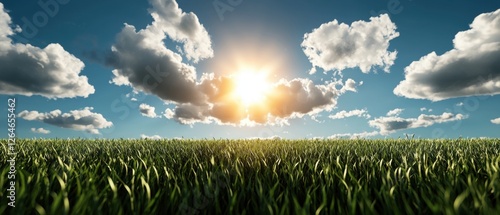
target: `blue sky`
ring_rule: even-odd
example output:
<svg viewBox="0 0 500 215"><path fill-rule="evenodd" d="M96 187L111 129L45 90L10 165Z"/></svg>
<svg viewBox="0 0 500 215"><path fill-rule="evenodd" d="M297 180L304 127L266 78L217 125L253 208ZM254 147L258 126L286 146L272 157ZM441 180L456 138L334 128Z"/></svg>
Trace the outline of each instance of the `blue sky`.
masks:
<svg viewBox="0 0 500 215"><path fill-rule="evenodd" d="M408 133L423 138L500 137L500 96L500 14L498 1L460 1L456 2L423 0L341 1L254 1L245 0L237 1L154 0L148 1L0 1L0 92L2 99L16 98L17 137L70 138L139 138L143 137L230 138L270 137L295 138L347 138L358 137L373 138L398 137ZM2 120L7 121L6 114L1 114ZM2 110L7 112L7 103Z"/></svg>

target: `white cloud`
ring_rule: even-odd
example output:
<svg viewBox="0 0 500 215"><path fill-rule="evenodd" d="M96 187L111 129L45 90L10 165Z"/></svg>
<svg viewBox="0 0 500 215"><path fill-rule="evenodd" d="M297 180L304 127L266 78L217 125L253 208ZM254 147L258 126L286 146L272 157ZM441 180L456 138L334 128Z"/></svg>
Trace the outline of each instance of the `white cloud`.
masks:
<svg viewBox="0 0 500 215"><path fill-rule="evenodd" d="M126 85L126 86L130 85L130 83L127 77L120 74L120 70L115 70L117 69L113 70L112 71L113 75L114 75L111 81L109 81L110 84L114 84L118 86Z"/></svg>
<svg viewBox="0 0 500 215"><path fill-rule="evenodd" d="M153 7L150 11L154 19L152 24L141 30L136 30L134 26L126 25L116 37L116 41L112 48L112 53L107 62L114 67L113 73L114 77L111 83L130 86L136 91L152 94L157 96L167 103L174 104L175 108L166 110L163 115L169 119L173 119L182 124L207 123L212 123L236 125L247 125L285 123L287 119L301 117L307 114L311 115L323 111L329 111L335 106L338 96L348 91L355 91L356 82L350 79L344 83L337 81L321 85L315 85L311 80L305 79L281 80L271 85L270 92L263 96L263 103L247 106L234 97L234 89L237 83L235 78L231 76L216 76L212 73L203 73L198 81L195 67L184 63L181 55L165 47L166 34L170 37L186 45L181 54L186 54L190 48L189 42L196 45L196 41L207 46L211 43L204 43L210 37L193 13L187 15L180 10L174 1L161 2L151 0ZM192 58L197 60L213 56L203 51L209 48L192 49L191 53L196 51L198 58ZM184 24L179 21L184 13L187 20ZM344 86L339 91L336 86Z"/></svg>
<svg viewBox="0 0 500 215"><path fill-rule="evenodd" d="M423 107L421 108L420 109L421 112L428 111L426 112L431 112L434 110L429 108Z"/></svg>
<svg viewBox="0 0 500 215"><path fill-rule="evenodd" d="M314 67L313 67L309 70L309 74L313 74L317 72L317 69Z"/></svg>
<svg viewBox="0 0 500 215"><path fill-rule="evenodd" d="M399 116L404 110L405 109L397 108L396 109L390 110L387 114L387 116Z"/></svg>
<svg viewBox="0 0 500 215"><path fill-rule="evenodd" d="M493 119L492 118L491 123L496 124L500 124L500 118L495 118L497 119Z"/></svg>
<svg viewBox="0 0 500 215"><path fill-rule="evenodd" d="M14 31L10 26L12 23L10 22L12 22L10 17L4 7L3 3L0 2L0 51L3 51L10 47L11 39L8 37L10 36L16 33Z"/></svg>
<svg viewBox="0 0 500 215"><path fill-rule="evenodd" d="M396 25L392 22L386 13L377 17L371 17L369 21L359 21L353 22L350 26L344 23L340 23L336 20L323 24L311 32L304 35L304 39L301 45L304 52L314 66L320 67L327 71L333 70L336 71L341 71L345 69L359 67L363 73L367 73L375 66L382 67L384 71L389 72L389 68L393 65L397 55L396 51L391 52L387 50L391 40L399 36L399 34L396 30ZM313 68L311 72L316 71Z"/></svg>
<svg viewBox="0 0 500 215"><path fill-rule="evenodd" d="M174 118L175 113L174 112L172 109L168 108L167 108L164 113L165 114L163 114L165 118L170 119Z"/></svg>
<svg viewBox="0 0 500 215"><path fill-rule="evenodd" d="M342 119L344 118L356 116L357 117L362 117L368 119L371 117L366 109L354 109L356 110L347 111L343 110L334 114L329 116L329 118L334 119Z"/></svg>
<svg viewBox="0 0 500 215"><path fill-rule="evenodd" d="M99 129L111 127L113 123L108 121L100 114L92 112L93 108L91 107L85 107L84 109L78 110L73 110L68 113L63 113L59 110L54 110L50 112L46 113L40 113L37 111L29 111L25 110L19 113L18 116L26 120L33 121L33 120L38 121L64 128L69 128L74 130L85 131L92 134L99 134Z"/></svg>
<svg viewBox="0 0 500 215"><path fill-rule="evenodd" d="M52 131L48 130L47 130L43 128L31 128L31 130L33 133L48 134Z"/></svg>
<svg viewBox="0 0 500 215"><path fill-rule="evenodd" d="M274 136L262 137L247 137L243 139L252 140L280 140L285 139L277 135L272 135Z"/></svg>
<svg viewBox="0 0 500 215"><path fill-rule="evenodd" d="M23 95L27 96L38 95L51 99L62 98L87 97L95 92L94 87L89 84L86 76L80 76L79 73L84 69L84 63L73 55L64 50L62 46L56 43L49 44L44 49L36 47L29 44L13 43L9 37L20 31L18 26L14 31L11 27L11 20L2 3L0 3L0 89L0 94L15 95Z"/></svg>
<svg viewBox="0 0 500 215"><path fill-rule="evenodd" d="M177 42L183 43L183 47L182 51L187 58L196 62L202 59L213 57L213 53L210 36L204 27L199 21L197 15L191 12L187 13L182 11L175 0L149 0L153 7L149 10L154 20L152 26L156 27L164 32L172 39Z"/></svg>
<svg viewBox="0 0 500 215"><path fill-rule="evenodd" d="M179 103L204 103L204 94L197 89L195 68L182 62L182 56L167 48L163 42L167 35L174 40L184 44L184 53L195 61L213 56L210 38L204 27L199 22L195 14L182 12L175 1L171 0L164 1L150 0L153 7L150 12L154 19L153 23L144 29L137 31L134 26L126 24L122 31L117 35L115 43L112 47L112 53L107 62L114 67L112 83L119 85L129 85L135 90L156 95L166 101L171 101Z"/></svg>
<svg viewBox="0 0 500 215"><path fill-rule="evenodd" d="M155 107L149 106L151 105L145 104L144 103L139 105L139 110L143 116L149 117L152 118L158 117L157 116L155 112Z"/></svg>
<svg viewBox="0 0 500 215"><path fill-rule="evenodd" d="M405 68L405 80L401 81L394 91L395 95L416 99L427 99L433 101L438 101L451 98L479 95L493 95L500 94L500 52L500 9L491 13L484 13L476 17L468 30L457 33L453 42L455 48L447 52L442 55L438 55L434 52L422 57L420 60L413 62Z"/></svg>
<svg viewBox="0 0 500 215"><path fill-rule="evenodd" d="M141 138L144 139L158 140L163 139L161 136L157 135L150 136L143 134L141 134Z"/></svg>
<svg viewBox="0 0 500 215"><path fill-rule="evenodd" d="M427 127L437 123L442 123L461 120L465 119L468 117L461 114L454 114L445 112L441 115L428 115L422 114L417 118L403 118L395 116L382 117L374 119L369 121L369 126L377 128L381 131L379 132L384 135L392 133L398 130L406 129L423 127Z"/></svg>
<svg viewBox="0 0 500 215"><path fill-rule="evenodd" d="M356 87L356 82L352 79L347 79L344 85L341 90L343 92L349 91L356 92L357 92Z"/></svg>
<svg viewBox="0 0 500 215"><path fill-rule="evenodd" d="M356 133L349 133L335 134L328 137L328 139L338 139L342 138L357 139L362 139L379 135L379 132L377 131L368 132L364 131L366 132Z"/></svg>

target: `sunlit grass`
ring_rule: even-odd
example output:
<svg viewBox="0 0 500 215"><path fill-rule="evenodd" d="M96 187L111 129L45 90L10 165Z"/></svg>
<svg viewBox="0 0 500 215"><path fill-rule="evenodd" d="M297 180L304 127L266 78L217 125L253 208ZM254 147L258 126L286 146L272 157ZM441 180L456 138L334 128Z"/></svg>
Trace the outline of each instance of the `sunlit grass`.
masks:
<svg viewBox="0 0 500 215"><path fill-rule="evenodd" d="M16 166L18 170L15 180L18 184L15 211L7 206L7 192L0 192L0 214L135 214L359 214L464 214L500 214L500 143L498 139L482 140L240 140L56 140L18 140L17 145L18 154ZM1 167L0 187L6 188L8 181L6 177L9 166L3 158ZM6 140L2 140L2 157L6 158Z"/></svg>

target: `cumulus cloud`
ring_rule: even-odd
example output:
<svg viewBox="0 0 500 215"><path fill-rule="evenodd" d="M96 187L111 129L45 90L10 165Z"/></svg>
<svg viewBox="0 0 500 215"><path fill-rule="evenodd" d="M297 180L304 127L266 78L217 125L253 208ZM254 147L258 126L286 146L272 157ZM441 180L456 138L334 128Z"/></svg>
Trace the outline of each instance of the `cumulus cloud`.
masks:
<svg viewBox="0 0 500 215"><path fill-rule="evenodd" d="M11 18L5 10L3 4L0 4L0 94L15 95L23 95L27 96L38 95L51 99L62 98L87 97L95 92L94 87L88 83L87 77L78 74L84 69L84 63L73 55L64 50L62 46L56 43L49 44L44 49L27 44L15 43L9 37L22 30L18 27L11 29Z"/></svg>
<svg viewBox="0 0 500 215"><path fill-rule="evenodd" d="M500 124L500 118L495 118L497 119L493 119L492 118L491 123L496 124Z"/></svg>
<svg viewBox="0 0 500 215"><path fill-rule="evenodd" d="M356 116L357 117L362 117L368 119L371 117L366 109L354 109L356 110L347 111L343 110L334 114L329 116L329 118L334 119L342 119L344 118Z"/></svg>
<svg viewBox="0 0 500 215"><path fill-rule="evenodd" d="M85 131L92 134L99 134L99 129L111 127L113 123L108 121L100 114L92 112L93 108L91 107L85 107L84 109L78 110L73 110L68 113L63 113L59 110L54 110L50 112L45 113L41 113L37 111L29 111L25 110L19 113L18 116L26 120L33 121L40 121L49 124L64 128L69 128L74 130Z"/></svg>
<svg viewBox="0 0 500 215"><path fill-rule="evenodd" d="M157 96L166 102L175 105L174 109L167 108L163 115L168 119L173 119L182 124L209 123L240 125L268 124L279 124L285 122L287 118L301 117L307 114L315 114L319 112L334 109L338 96L348 91L356 91L356 82L350 78L344 83L338 80L320 85L315 85L311 80L305 79L281 80L270 84L269 89L262 96L262 102L248 105L243 103L235 94L238 82L237 77L231 76L217 76L213 73L203 73L198 80L196 68L182 61L183 55L196 61L212 56L208 34L193 13L184 13L173 0L164 2L150 0L153 7L150 11L154 19L153 23L141 30L136 30L134 26L126 24L122 31L117 35L115 43L112 47L112 53L108 60L109 65L114 66L112 84L130 86L136 91L152 94ZM163 41L167 36L185 45L184 49L177 53L166 47ZM199 47L192 49L188 47Z"/></svg>
<svg viewBox="0 0 500 215"><path fill-rule="evenodd" d="M48 134L52 131L48 130L47 130L43 128L31 128L31 130L33 133Z"/></svg>
<svg viewBox="0 0 500 215"><path fill-rule="evenodd" d="M424 107L420 108L421 113L422 112L427 111L428 112L432 112L433 110L434 109L425 108L427 107Z"/></svg>
<svg viewBox="0 0 500 215"><path fill-rule="evenodd" d="M170 118L168 119L173 119L182 124L187 124L191 125L195 123L203 123L207 124L213 122L210 118L211 114L210 108L208 105L200 106L189 104L183 104L176 106L176 107L172 112L174 113L168 112L165 113L165 117Z"/></svg>
<svg viewBox="0 0 500 215"><path fill-rule="evenodd" d="M357 139L362 139L372 137L380 134L379 133L378 131L367 132L365 131L366 132L356 133L349 133L335 134L328 137L328 139L338 139L342 138Z"/></svg>
<svg viewBox="0 0 500 215"><path fill-rule="evenodd" d="M163 116L168 119L172 119L174 117L175 113L172 109L168 108L167 108L164 113Z"/></svg>
<svg viewBox="0 0 500 215"><path fill-rule="evenodd" d="M182 124L192 124L198 122L205 123L209 123L214 121L223 124L241 124L245 121L262 124L269 123L273 124L290 117L301 117L307 114L312 115L324 110L331 110L336 105L336 101L341 92L336 86L341 84L335 82L325 85L316 85L310 80L306 79L280 80L278 83L274 84L264 97L262 102L258 104L253 104L246 107L239 101L231 97L233 91L235 86L234 80L227 77L220 77L213 79L204 79L200 85L206 94L210 102L202 105L184 104L178 105L173 111L169 111L168 114Z"/></svg>
<svg viewBox="0 0 500 215"><path fill-rule="evenodd" d="M479 95L493 95L500 94L500 48L500 9L494 12L481 14L474 19L468 30L457 33L453 41L454 48L439 56L434 52L422 57L420 60L413 62L405 68L405 80L401 81L394 91L395 95L416 99L426 99L434 101L438 101L451 98Z"/></svg>
<svg viewBox="0 0 500 215"><path fill-rule="evenodd" d="M194 13L186 13L181 10L176 2L172 0L163 1L157 0L151 0L152 8L150 12L154 21L144 29L137 31L134 26L126 24L122 31L117 35L115 43L112 47L112 53L108 60L109 64L114 67L112 83L119 85L128 85L139 91L156 95L164 100L182 103L203 103L204 95L197 89L196 78L196 72L193 66L183 63L181 55L165 47L163 40L165 40L167 35L172 39L184 44L183 52L187 58L197 61L201 59L211 57L213 53L209 35Z"/></svg>
<svg viewBox="0 0 500 215"><path fill-rule="evenodd" d="M157 117L156 113L155 112L155 107L149 106L151 105L146 104L142 103L144 104L140 104L139 109L142 115L148 117L153 118Z"/></svg>
<svg viewBox="0 0 500 215"><path fill-rule="evenodd" d="M396 109L390 110L387 114L387 116L399 116L404 110L405 109L397 108Z"/></svg>
<svg viewBox="0 0 500 215"><path fill-rule="evenodd" d="M274 136L262 137L247 137L243 139L252 140L280 140L285 139L277 135L272 135Z"/></svg>
<svg viewBox="0 0 500 215"><path fill-rule="evenodd" d="M381 134L386 135L394 132L398 130L406 129L423 127L427 127L437 123L442 123L454 121L462 120L467 118L467 116L460 114L454 114L445 112L441 115L428 115L422 114L417 118L403 118L395 116L382 117L374 119L369 121L369 125L379 129Z"/></svg>
<svg viewBox="0 0 500 215"><path fill-rule="evenodd" d="M162 137L158 135L149 136L144 134L141 134L141 139L145 139L158 140L162 139Z"/></svg>
<svg viewBox="0 0 500 215"><path fill-rule="evenodd" d="M8 37L16 33L14 31L11 27L11 19L4 7L2 2L0 2L0 50L4 50L4 49L9 47L12 40Z"/></svg>
<svg viewBox="0 0 500 215"><path fill-rule="evenodd" d="M349 91L356 92L357 92L356 87L356 82L352 79L347 79L344 85L341 90L343 92Z"/></svg>
<svg viewBox="0 0 500 215"><path fill-rule="evenodd" d="M155 20L152 25L155 26L167 34L174 41L183 43L183 47L182 51L187 58L196 62L202 59L213 57L213 53L210 36L204 27L199 21L197 15L191 12L187 13L182 11L175 0L149 0L153 7L149 10L154 20Z"/></svg>
<svg viewBox="0 0 500 215"><path fill-rule="evenodd" d="M112 48L113 54L109 62L116 68L113 72L114 76L112 82L118 85L131 85L135 90L153 94L165 100L183 103L194 103L203 99L203 95L196 89L196 73L195 68L189 65L182 63L182 57L178 54L166 48L161 40L165 39L164 33L159 33L151 26L136 33L135 27L127 24L117 37L117 41Z"/></svg>
<svg viewBox="0 0 500 215"><path fill-rule="evenodd" d="M369 21L359 21L353 22L350 26L344 23L340 23L336 20L323 24L311 32L304 35L304 39L301 45L304 52L311 62L314 67L319 67L327 71L333 70L336 71L341 71L345 69L359 67L363 73L367 73L375 66L382 67L385 72L389 72L389 68L393 65L398 51L388 51L389 42L400 35L396 30L396 25L392 22L387 14L383 14L377 17L371 17ZM309 73L313 73L317 70L313 69Z"/></svg>

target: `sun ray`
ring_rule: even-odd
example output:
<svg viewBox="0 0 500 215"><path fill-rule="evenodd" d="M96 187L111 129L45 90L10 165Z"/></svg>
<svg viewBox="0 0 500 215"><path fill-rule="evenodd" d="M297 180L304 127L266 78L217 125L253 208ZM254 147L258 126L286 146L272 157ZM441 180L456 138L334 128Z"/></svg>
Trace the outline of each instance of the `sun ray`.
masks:
<svg viewBox="0 0 500 215"><path fill-rule="evenodd" d="M259 71L251 69L243 69L237 73L234 77L235 82L234 95L246 106L253 104L264 102L266 95L270 89L270 85L267 80L267 73L263 71Z"/></svg>

